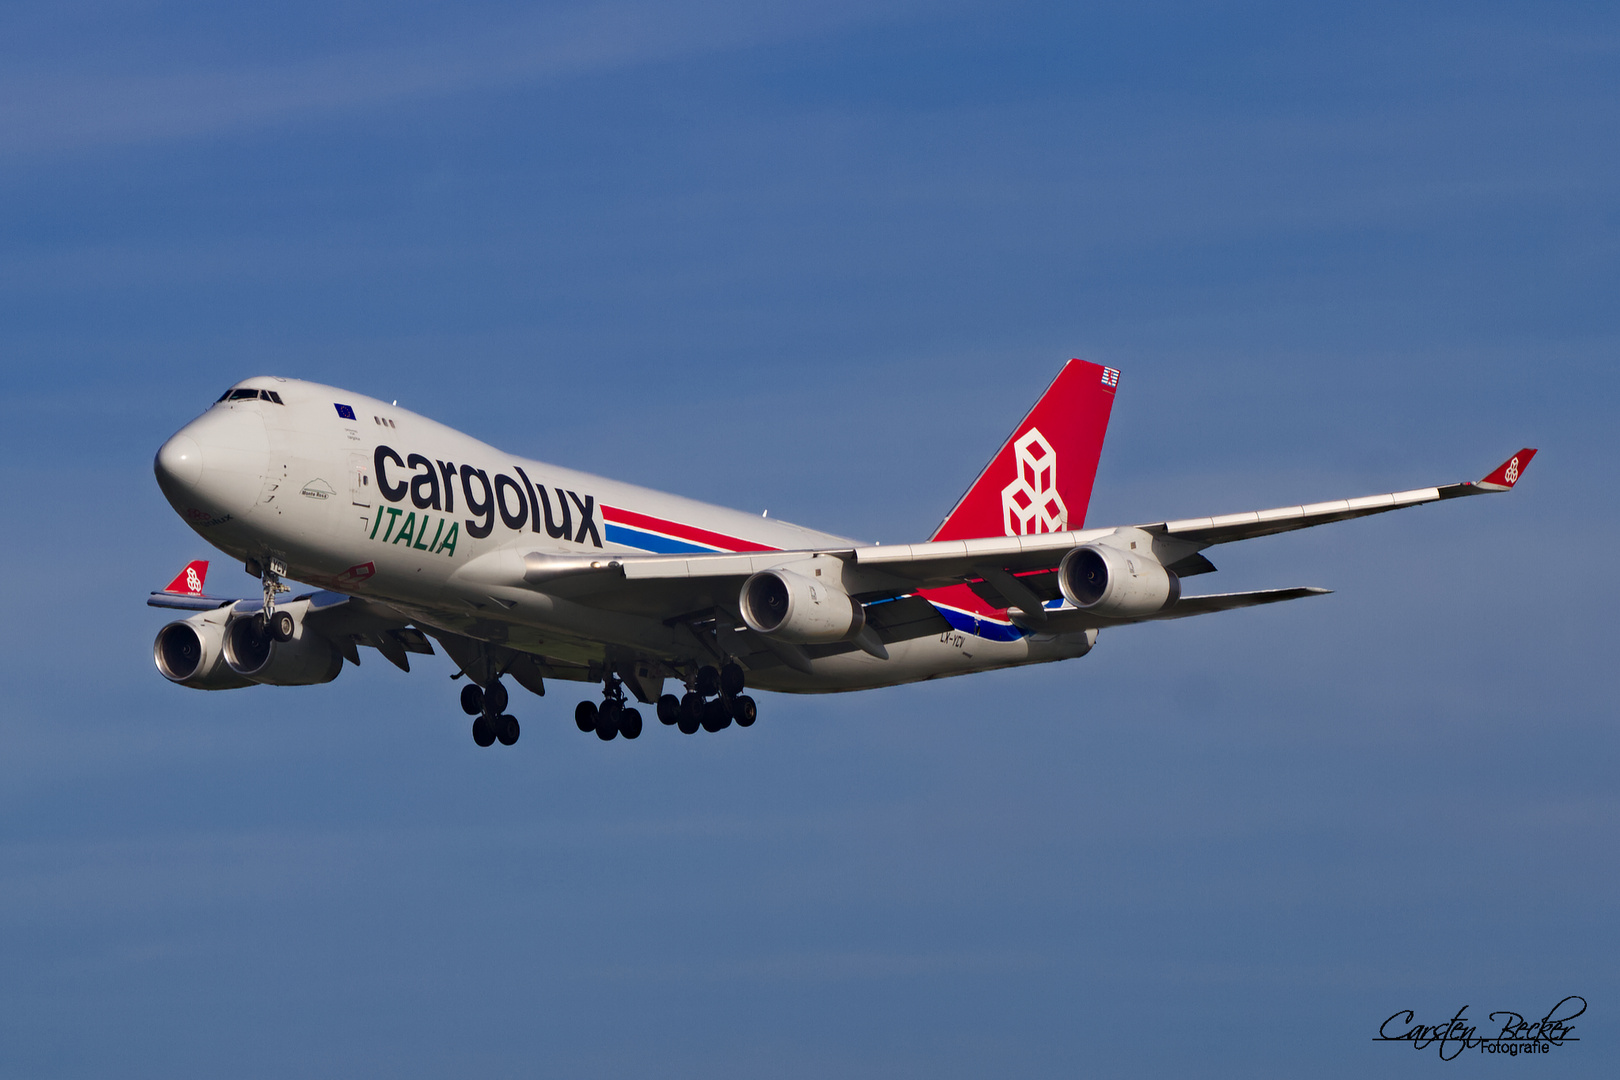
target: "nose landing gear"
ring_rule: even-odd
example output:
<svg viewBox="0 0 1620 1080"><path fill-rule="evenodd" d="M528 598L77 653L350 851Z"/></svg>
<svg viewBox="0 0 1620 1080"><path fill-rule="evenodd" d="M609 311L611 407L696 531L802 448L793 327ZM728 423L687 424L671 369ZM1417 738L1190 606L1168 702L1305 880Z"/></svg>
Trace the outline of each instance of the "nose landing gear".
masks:
<svg viewBox="0 0 1620 1080"><path fill-rule="evenodd" d="M286 565L279 559L273 558L266 563L250 558L245 564L246 571L260 578L262 590L263 605L260 617L260 628L276 642L291 641L296 631L294 620L290 613L275 611L275 599L279 594L289 592L291 588L281 581L281 575L287 572Z"/></svg>

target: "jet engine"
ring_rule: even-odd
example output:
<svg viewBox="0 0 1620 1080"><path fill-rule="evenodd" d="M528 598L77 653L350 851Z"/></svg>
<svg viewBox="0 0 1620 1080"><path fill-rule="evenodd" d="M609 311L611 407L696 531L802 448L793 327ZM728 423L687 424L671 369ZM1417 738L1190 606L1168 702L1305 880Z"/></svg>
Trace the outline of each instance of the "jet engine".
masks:
<svg viewBox="0 0 1620 1080"><path fill-rule="evenodd" d="M1108 617L1125 618L1147 615L1172 606L1180 597L1180 579L1150 555L1100 544L1086 544L1069 551L1059 565L1059 587L1067 601L1077 608Z"/></svg>
<svg viewBox="0 0 1620 1080"><path fill-rule="evenodd" d="M743 583L739 600L742 617L751 630L796 644L812 644L845 641L860 633L865 625L864 611L861 605L835 585L785 569L772 569L755 573Z"/></svg>
<svg viewBox="0 0 1620 1080"><path fill-rule="evenodd" d="M208 615L197 615L182 621L170 623L160 630L154 642L154 660L161 674L171 681L188 687L207 690L220 690L249 686L252 682L231 670L224 658L225 627L222 620L210 619Z"/></svg>
<svg viewBox="0 0 1620 1080"><path fill-rule="evenodd" d="M344 657L330 640L307 629L302 619L294 619L294 632L291 640L277 641L257 614L245 614L233 618L225 629L223 650L225 659L232 672L256 683L285 686L318 684L333 681L341 671Z"/></svg>

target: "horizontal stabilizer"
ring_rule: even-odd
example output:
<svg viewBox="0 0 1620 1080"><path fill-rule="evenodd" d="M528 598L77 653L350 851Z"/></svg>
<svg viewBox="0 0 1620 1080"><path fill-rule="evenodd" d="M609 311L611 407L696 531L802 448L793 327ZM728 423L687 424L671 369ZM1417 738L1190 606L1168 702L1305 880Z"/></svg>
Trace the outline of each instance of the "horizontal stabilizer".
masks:
<svg viewBox="0 0 1620 1080"><path fill-rule="evenodd" d="M151 593L147 602L148 606L160 608L167 608L185 610L210 610L238 602L235 598L214 597L202 594L185 594L163 591Z"/></svg>
<svg viewBox="0 0 1620 1080"><path fill-rule="evenodd" d="M1294 587L1290 588L1183 597L1169 610L1158 615L1162 619L1170 619L1249 607L1314 596L1331 594L1332 590L1316 587Z"/></svg>
<svg viewBox="0 0 1620 1080"><path fill-rule="evenodd" d="M1333 590L1313 587L1290 588L1183 597L1170 608L1140 617L1115 619L1094 615L1083 610L1065 608L1048 612L1049 624L1047 630L1057 632L1073 632L1086 629L1099 629L1142 622L1168 620L1328 594Z"/></svg>

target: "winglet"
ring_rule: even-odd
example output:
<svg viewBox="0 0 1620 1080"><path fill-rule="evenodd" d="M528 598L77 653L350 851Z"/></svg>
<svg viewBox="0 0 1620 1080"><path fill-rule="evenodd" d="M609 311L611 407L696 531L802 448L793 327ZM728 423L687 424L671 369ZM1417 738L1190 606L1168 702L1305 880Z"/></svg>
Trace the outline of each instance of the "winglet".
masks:
<svg viewBox="0 0 1620 1080"><path fill-rule="evenodd" d="M208 568L208 560L197 560L188 564L162 591L166 593L193 596L202 596Z"/></svg>
<svg viewBox="0 0 1620 1080"><path fill-rule="evenodd" d="M1510 490L1514 486L1537 452L1535 448L1524 448L1480 481L1477 486L1488 491L1498 492Z"/></svg>

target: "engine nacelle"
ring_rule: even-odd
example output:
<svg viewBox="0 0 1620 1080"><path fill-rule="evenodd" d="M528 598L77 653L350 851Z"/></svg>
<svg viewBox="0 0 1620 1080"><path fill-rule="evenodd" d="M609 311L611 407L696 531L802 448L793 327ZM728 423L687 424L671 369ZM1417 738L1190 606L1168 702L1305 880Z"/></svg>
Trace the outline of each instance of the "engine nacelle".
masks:
<svg viewBox="0 0 1620 1080"><path fill-rule="evenodd" d="M187 687L208 690L222 690L252 685L251 681L232 671L224 659L225 628L222 620L199 615L166 625L159 632L154 642L154 660L160 673L171 681Z"/></svg>
<svg viewBox="0 0 1620 1080"><path fill-rule="evenodd" d="M329 639L309 631L301 618L295 620L294 637L288 641L276 641L263 626L258 614L245 614L233 618L225 628L223 649L225 660L232 672L256 683L282 686L319 684L333 681L341 671L344 657Z"/></svg>
<svg viewBox="0 0 1620 1080"><path fill-rule="evenodd" d="M1180 597L1180 579L1150 555L1099 544L1086 544L1069 551L1059 565L1059 586L1064 596L1074 607L1108 617L1134 617L1150 614L1172 606Z"/></svg>
<svg viewBox="0 0 1620 1080"><path fill-rule="evenodd" d="M832 643L851 639L865 627L864 607L837 586L785 569L759 571L746 580L741 590L739 604L744 621L754 631L796 644Z"/></svg>

